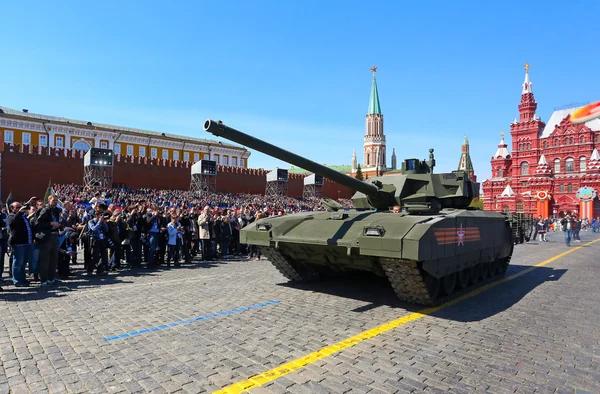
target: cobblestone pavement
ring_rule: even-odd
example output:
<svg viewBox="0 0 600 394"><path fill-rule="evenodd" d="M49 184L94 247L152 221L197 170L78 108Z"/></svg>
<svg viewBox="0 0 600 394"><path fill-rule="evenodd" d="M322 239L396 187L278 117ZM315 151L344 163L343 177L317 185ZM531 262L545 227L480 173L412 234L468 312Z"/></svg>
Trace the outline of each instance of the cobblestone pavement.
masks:
<svg viewBox="0 0 600 394"><path fill-rule="evenodd" d="M423 309L419 306L399 303L385 280L349 278L321 282L312 285L292 286L266 261L231 260L224 262L200 263L161 271L125 271L100 279L81 276L46 290L38 287L18 288L6 285L0 296L0 393L52 392L91 393L179 392L184 393L211 392L258 374L379 325ZM355 345L256 388L252 393L295 393L488 392L498 393L567 392L600 392L600 241L477 295ZM567 250L560 233L548 235L550 243L517 245L508 276ZM596 234L583 232L581 245L596 238ZM133 332L137 334L127 337L117 336Z"/></svg>

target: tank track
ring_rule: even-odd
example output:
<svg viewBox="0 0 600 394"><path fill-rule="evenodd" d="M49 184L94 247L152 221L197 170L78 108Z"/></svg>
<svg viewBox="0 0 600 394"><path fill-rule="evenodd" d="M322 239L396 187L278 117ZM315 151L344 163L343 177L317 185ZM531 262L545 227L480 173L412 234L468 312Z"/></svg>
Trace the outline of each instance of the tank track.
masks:
<svg viewBox="0 0 600 394"><path fill-rule="evenodd" d="M281 253L280 251L270 247L262 248L261 246L261 251L279 272L288 279L294 281L303 281L304 279L302 275L293 267Z"/></svg>
<svg viewBox="0 0 600 394"><path fill-rule="evenodd" d="M465 288L460 290L456 285L455 290L452 294L442 296L434 300L431 299L426 288L424 276L416 261L411 261L387 258L381 258L380 262L396 294L400 300L407 302L428 305L439 305L468 293L475 289L504 277L506 270L504 269L499 273L482 281L481 279ZM505 264L507 268L510 261L510 255L500 264Z"/></svg>
<svg viewBox="0 0 600 394"><path fill-rule="evenodd" d="M434 300L429 296L426 285L425 280L426 273L420 268L418 262L414 261L388 258L381 258L380 263L390 283L396 294L401 301L426 305L439 305L470 292L489 283L503 278L510 262L513 251L511 247L511 253L501 261L497 262L501 265L501 272L495 275L482 280L480 279L476 282L463 289L459 289L458 285L455 286L455 291L451 294L442 296ZM261 251L279 272L289 280L299 282L318 278L318 275L310 271L305 272L298 270L279 250L269 247L267 248L261 248Z"/></svg>

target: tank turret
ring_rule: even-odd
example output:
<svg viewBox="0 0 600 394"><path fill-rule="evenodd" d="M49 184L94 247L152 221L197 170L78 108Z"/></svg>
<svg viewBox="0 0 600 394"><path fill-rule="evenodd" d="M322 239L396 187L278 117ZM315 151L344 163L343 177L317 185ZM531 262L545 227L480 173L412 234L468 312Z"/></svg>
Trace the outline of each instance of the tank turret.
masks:
<svg viewBox="0 0 600 394"><path fill-rule="evenodd" d="M212 134L238 143L312 172L357 191L352 199L356 208L386 210L395 205L400 205L409 213L435 213L444 208L453 208L464 209L470 204L473 198L478 196L478 190L470 180L467 174L456 173L432 174L435 163L433 149L430 149L429 160L407 159L402 163L402 168L398 174L370 178L366 181L361 181L315 162L239 131L225 125L221 121L207 120L204 124L204 129Z"/></svg>

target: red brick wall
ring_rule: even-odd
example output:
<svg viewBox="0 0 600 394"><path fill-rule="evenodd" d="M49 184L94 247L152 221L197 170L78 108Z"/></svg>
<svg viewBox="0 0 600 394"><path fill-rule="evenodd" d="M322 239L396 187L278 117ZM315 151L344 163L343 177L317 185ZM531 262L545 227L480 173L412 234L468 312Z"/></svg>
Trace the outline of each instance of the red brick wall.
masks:
<svg viewBox="0 0 600 394"><path fill-rule="evenodd" d="M43 198L49 182L62 184L67 183L82 183L83 177L83 159L64 157L62 150L58 150L60 156L23 153L18 152L19 146L13 146L14 152L10 152L10 147L6 144L2 153L1 168L1 187L2 201L5 201L11 191L15 200L27 200L33 196Z"/></svg>
<svg viewBox="0 0 600 394"><path fill-rule="evenodd" d="M83 184L83 160L79 152L67 150L67 158L63 149L50 149L50 155L46 154L46 149L42 148L40 155L36 146L29 154L27 146L23 153L20 146L5 144L1 162L1 174L2 198L4 202L11 191L15 200L27 200L32 196L43 197L49 182L61 184ZM117 156L114 164L113 175L113 182L126 184L130 188L188 189L190 184L190 168L184 164L160 160L150 160L146 163L142 158ZM219 166L217 178L217 191L225 193L239 193L264 194L266 186L266 171L260 170ZM324 196L332 198L350 198L354 191L342 185L326 180L323 191ZM302 197L303 185L303 175L291 174L288 183L288 196Z"/></svg>

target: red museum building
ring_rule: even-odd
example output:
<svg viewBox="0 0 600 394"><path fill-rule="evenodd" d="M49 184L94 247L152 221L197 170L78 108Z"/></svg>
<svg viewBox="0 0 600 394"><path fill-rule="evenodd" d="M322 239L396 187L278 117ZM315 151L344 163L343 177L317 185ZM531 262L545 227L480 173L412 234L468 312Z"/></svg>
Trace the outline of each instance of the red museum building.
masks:
<svg viewBox="0 0 600 394"><path fill-rule="evenodd" d="M515 119L509 127L512 141L512 154L507 147L503 133L495 155L491 158L492 178L483 182L484 210L497 211L528 212L545 217L563 215L568 212L576 214L582 218L600 217L600 204L597 191L600 191L600 156L598 152L600 145L600 118L581 124L570 123L570 115L578 109L572 108L554 111L546 124L536 114L537 104L534 97L528 71L529 65L525 64L526 70L519 107L519 120Z"/></svg>

